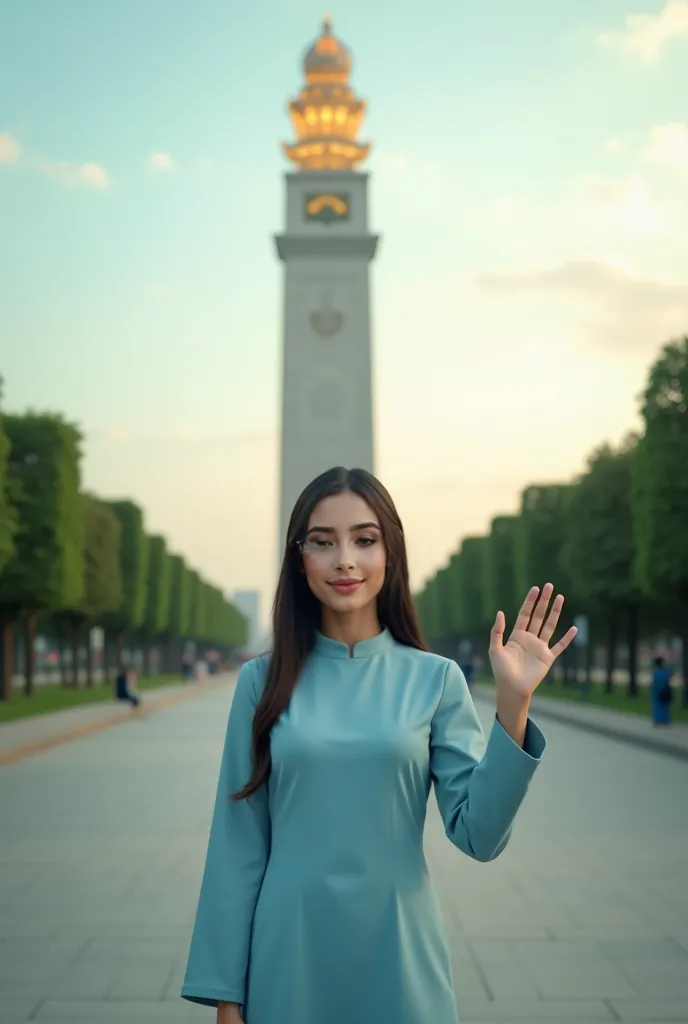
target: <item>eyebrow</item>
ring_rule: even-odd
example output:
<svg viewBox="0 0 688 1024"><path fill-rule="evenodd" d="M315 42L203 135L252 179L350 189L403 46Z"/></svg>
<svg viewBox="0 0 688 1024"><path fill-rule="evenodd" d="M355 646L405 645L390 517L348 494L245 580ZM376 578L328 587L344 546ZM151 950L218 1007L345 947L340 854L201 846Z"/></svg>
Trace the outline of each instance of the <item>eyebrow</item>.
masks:
<svg viewBox="0 0 688 1024"><path fill-rule="evenodd" d="M350 526L350 532L366 529L372 529L381 530L379 524L372 522L366 522ZM307 536L314 532L332 534L337 531L332 527L318 526L312 526L307 532Z"/></svg>

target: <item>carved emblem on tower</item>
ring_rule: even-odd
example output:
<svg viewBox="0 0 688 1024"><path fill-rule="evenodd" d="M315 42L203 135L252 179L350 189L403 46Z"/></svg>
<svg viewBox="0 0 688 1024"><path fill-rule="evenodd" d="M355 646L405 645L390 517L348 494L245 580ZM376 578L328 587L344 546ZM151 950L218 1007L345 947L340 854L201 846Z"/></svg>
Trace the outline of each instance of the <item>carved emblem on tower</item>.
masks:
<svg viewBox="0 0 688 1024"><path fill-rule="evenodd" d="M327 338L332 338L341 330L345 322L345 316L343 312L334 308L331 294L325 293L322 298L320 309L312 312L310 315L310 324L314 331L322 337Z"/></svg>

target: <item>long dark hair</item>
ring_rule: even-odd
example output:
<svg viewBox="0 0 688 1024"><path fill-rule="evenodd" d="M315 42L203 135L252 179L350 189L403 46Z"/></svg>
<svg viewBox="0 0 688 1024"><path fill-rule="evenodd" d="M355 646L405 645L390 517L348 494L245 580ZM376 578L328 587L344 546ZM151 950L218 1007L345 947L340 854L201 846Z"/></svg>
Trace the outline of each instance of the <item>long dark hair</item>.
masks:
<svg viewBox="0 0 688 1024"><path fill-rule="evenodd" d="M321 606L309 587L302 569L302 558L299 544L305 537L313 510L325 498L347 492L360 496L378 517L387 555L385 581L377 599L377 612L382 629L386 628L397 642L421 650L428 650L422 638L410 591L407 557L403 527L391 496L380 482L366 470L337 467L323 473L308 485L297 500L289 521L284 556L272 611L273 645L264 689L255 712L252 731L253 769L251 778L241 791L231 796L235 800L245 799L256 792L269 776L271 768L270 737L271 729L288 705L304 663L314 644L321 621Z"/></svg>

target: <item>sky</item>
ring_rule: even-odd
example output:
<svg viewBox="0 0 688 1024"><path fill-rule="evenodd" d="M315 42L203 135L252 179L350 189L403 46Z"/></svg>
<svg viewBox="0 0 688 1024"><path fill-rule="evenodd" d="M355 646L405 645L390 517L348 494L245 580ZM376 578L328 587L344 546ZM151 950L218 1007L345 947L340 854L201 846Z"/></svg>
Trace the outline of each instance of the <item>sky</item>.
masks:
<svg viewBox="0 0 688 1024"><path fill-rule="evenodd" d="M529 483L572 480L601 442L616 443L640 424L638 395L663 344L688 331L688 0L486 0L470 3L453 0L349 0L331 9L334 31L353 51L352 86L369 102L361 136L374 144L369 158L371 227L382 236L372 274L376 473L392 493L406 528L414 589L444 564L464 536L487 531L492 516L517 510L521 489ZM0 0L0 361L6 410L59 410L84 430L83 485L102 497L130 497L143 507L148 532L158 532L204 576L227 591L257 588L267 617L276 579L282 272L272 237L284 228L283 142L293 137L285 103L302 87L301 56L319 32L324 8L311 0L98 0L54 0L33 5Z"/></svg>

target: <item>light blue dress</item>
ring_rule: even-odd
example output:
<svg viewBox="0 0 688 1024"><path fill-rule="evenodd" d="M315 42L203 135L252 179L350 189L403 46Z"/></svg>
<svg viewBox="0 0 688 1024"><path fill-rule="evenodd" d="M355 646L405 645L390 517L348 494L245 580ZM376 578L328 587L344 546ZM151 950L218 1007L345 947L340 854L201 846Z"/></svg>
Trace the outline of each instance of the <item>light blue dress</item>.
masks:
<svg viewBox="0 0 688 1024"><path fill-rule="evenodd" d="M246 801L231 802L229 796L243 787L251 773L251 723L265 678L268 655L242 666L231 708L204 871L182 997L214 1007L218 1000L242 1003L246 1024L458 1024L450 958L438 902L423 852L423 830L432 782L448 838L460 851L481 862L493 859L505 848L513 821L546 745L540 730L529 720L523 750L514 743L496 719L487 744L464 678L455 662L396 643L387 630L352 649L319 634L287 708L271 734L272 770L268 784Z"/></svg>

